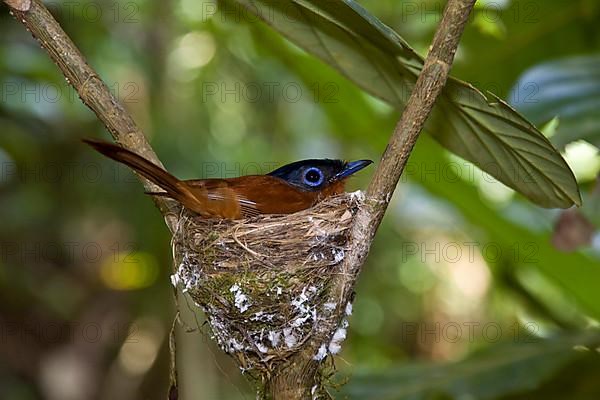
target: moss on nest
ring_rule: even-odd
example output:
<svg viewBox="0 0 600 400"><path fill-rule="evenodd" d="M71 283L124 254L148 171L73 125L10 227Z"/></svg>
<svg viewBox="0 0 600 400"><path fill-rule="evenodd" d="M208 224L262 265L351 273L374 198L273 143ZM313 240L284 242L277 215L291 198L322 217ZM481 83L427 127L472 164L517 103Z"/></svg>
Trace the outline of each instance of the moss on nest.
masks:
<svg viewBox="0 0 600 400"><path fill-rule="evenodd" d="M176 271L172 278L175 285L179 285L205 313L214 337L222 349L233 356L243 370L258 376L268 374L282 362L300 350L302 346L319 328L319 323L338 305L328 294L328 287L346 253L348 232L354 215L363 201L362 192L357 192L328 198L310 209L287 215L268 215L242 220L207 220L190 213L183 214L173 238L173 248ZM320 361L328 354L328 346L324 344L315 358Z"/></svg>

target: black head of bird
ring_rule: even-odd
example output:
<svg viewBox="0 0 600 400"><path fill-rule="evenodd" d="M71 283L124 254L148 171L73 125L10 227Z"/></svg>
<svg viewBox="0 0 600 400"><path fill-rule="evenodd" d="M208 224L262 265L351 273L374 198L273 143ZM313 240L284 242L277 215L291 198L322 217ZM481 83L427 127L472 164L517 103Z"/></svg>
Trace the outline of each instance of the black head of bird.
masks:
<svg viewBox="0 0 600 400"><path fill-rule="evenodd" d="M287 164L267 174L282 179L291 185L302 190L311 191L319 191L330 185L343 180L360 170L371 164L372 160L362 160L350 162L334 159L309 159Z"/></svg>

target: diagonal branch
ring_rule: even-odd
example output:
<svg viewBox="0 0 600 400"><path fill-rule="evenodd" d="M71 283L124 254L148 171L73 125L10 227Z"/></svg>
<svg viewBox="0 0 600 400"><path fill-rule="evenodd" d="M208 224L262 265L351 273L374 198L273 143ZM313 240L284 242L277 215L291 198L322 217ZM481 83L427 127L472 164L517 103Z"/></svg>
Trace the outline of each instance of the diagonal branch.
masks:
<svg viewBox="0 0 600 400"><path fill-rule="evenodd" d="M354 284L370 249L372 242L417 139L431 111L447 80L461 36L470 14L476 0L449 0L444 10L443 16L434 38L424 65L402 115L396 126L367 190L365 205L357 212L350 234L351 246L340 268L340 272L334 280L330 293L338 300L334 318L329 321L339 324L345 316L345 308L352 298ZM335 326L330 326L329 332L335 331Z"/></svg>
<svg viewBox="0 0 600 400"><path fill-rule="evenodd" d="M329 291L330 300L336 304L335 309L322 316L324 323L320 327L322 334L314 335L302 351L285 365L280 370L267 385L267 391L273 399L295 399L308 398L308 389L314 384L318 363L314 357L322 343L329 343L337 329L347 315L347 305L351 302L355 283L367 256L372 242L417 139L433 107L445 84L464 28L476 0L449 0L424 65L402 115L396 126L367 191L364 206L360 208L354 218L349 240L350 246L331 284Z"/></svg>
<svg viewBox="0 0 600 400"><path fill-rule="evenodd" d="M436 32L422 71L412 92L402 116L395 129L367 191L367 198L372 199L374 206L366 210L369 215L371 221L367 237L372 237L377 229L404 168L414 145L447 79L459 41L469 16L475 0L449 0L444 11L443 17Z"/></svg>
<svg viewBox="0 0 600 400"><path fill-rule="evenodd" d="M355 279L368 253L371 243L383 217L413 148L438 96L440 95L445 84L463 31L476 0L449 0L445 8L443 16L434 38L424 65L402 115L395 128L366 193L366 205L358 212L351 234L353 246L344 262L342 276Z"/></svg>
<svg viewBox="0 0 600 400"><path fill-rule="evenodd" d="M476 0L449 0L422 70L400 120L395 129L367 191L365 204L356 214L350 233L350 246L329 289L329 293L334 300L337 308L322 316L325 322L320 331L301 351L284 365L266 386L266 392L276 399L299 399L307 397L315 381L315 374L320 363L313 358L319 346L329 341L346 314L346 306L351 299L355 282L369 251L372 242L412 150L437 98L445 85L459 41L473 6ZM79 94L83 102L94 111L116 140L125 147L133 150L157 164L161 165L139 128L91 67L87 63L79 51L44 6L37 0L4 0L18 20L22 22L47 51ZM163 198L155 199L170 229L174 231L180 206ZM143 180L145 188L150 191L155 190L150 183Z"/></svg>
<svg viewBox="0 0 600 400"><path fill-rule="evenodd" d="M67 81L75 88L84 104L90 108L104 124L116 141L126 148L132 150L158 165L163 166L147 141L143 133L131 116L112 94L107 86L93 69L88 64L79 50L43 4L38 0L4 0L14 17L23 24L39 42L63 73ZM154 201L164 218L169 230L174 231L181 207L174 201L166 198L153 197ZM159 190L152 183L140 177L146 190L150 192Z"/></svg>

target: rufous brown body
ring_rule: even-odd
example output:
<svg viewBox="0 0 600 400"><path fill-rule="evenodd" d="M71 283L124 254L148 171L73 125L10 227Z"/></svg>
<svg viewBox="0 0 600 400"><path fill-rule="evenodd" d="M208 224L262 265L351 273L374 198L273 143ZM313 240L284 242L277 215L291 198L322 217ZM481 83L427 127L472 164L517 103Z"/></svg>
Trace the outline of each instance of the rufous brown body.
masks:
<svg viewBox="0 0 600 400"><path fill-rule="evenodd" d="M309 208L326 197L343 193L346 178L373 162L369 160L346 162L340 160L320 159L305 160L286 165L265 175L252 175L223 179L206 179L180 180L163 169L139 155L120 146L106 142L84 139L85 142L104 155L128 166L161 188L164 192L154 192L148 194L173 198L187 208L207 218L236 219L264 214L288 214Z"/></svg>

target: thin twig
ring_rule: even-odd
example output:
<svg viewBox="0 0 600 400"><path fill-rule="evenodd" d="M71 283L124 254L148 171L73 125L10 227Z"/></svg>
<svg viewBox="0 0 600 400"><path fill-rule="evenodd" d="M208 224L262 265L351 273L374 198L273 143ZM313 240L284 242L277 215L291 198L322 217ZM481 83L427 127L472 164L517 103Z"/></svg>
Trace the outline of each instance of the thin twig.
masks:
<svg viewBox="0 0 600 400"><path fill-rule="evenodd" d="M39 42L63 73L68 83L76 89L83 103L91 109L103 123L117 142L162 167L161 163L147 141L143 133L131 116L112 94L107 86L89 64L79 50L44 5L38 0L3 0L15 18L24 25ZM161 197L153 197L155 203L161 212L169 229L173 232L179 213L180 206L175 201ZM154 192L159 189L148 181L140 177L147 192Z"/></svg>
<svg viewBox="0 0 600 400"><path fill-rule="evenodd" d="M4 0L16 19L24 25L39 42L63 73L68 83L72 85L78 93L83 103L91 109L103 123L116 141L126 148L136 152L159 166L163 166L147 141L145 136L131 116L112 94L107 86L86 60L79 50L44 5L38 0ZM170 231L174 233L182 207L176 202L166 198L153 196L153 200L160 211ZM169 336L169 345L172 358L171 363L171 383L168 395L169 400L174 400L178 399L177 376L177 370L175 360L175 341L173 331L175 327L175 321ZM147 192L154 192L159 189L150 182L138 175ZM178 319L178 313L174 321Z"/></svg>

